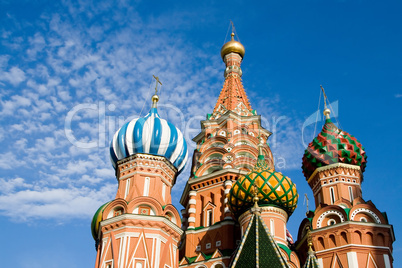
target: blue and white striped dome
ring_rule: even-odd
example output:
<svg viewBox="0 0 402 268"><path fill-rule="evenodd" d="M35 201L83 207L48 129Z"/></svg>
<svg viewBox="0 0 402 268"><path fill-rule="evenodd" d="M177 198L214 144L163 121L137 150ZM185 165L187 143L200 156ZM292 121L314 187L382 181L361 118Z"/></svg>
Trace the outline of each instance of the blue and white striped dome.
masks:
<svg viewBox="0 0 402 268"><path fill-rule="evenodd" d="M137 118L123 125L115 134L110 146L110 154L112 163L115 169L118 161L132 155L139 153L143 153L167 157L166 158L178 169L179 174L184 167L187 161L188 154L186 142L181 131L172 124L161 118L160 117L154 104L149 113L143 118Z"/></svg>

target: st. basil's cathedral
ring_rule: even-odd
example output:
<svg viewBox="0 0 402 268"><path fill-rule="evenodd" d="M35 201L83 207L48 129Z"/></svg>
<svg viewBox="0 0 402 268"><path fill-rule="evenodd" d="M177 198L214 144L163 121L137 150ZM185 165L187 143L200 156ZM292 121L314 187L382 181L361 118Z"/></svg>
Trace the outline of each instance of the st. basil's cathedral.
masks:
<svg viewBox="0 0 402 268"><path fill-rule="evenodd" d="M273 155L268 143L271 132L261 126L261 117L253 110L243 87L241 63L245 54L244 46L234 39L233 32L231 40L222 46L221 55L225 65L223 87L214 109L201 123L201 132L192 139L196 144L191 163L191 171L180 200L184 208L181 213L172 205L171 192L177 177L188 161L187 145L181 130L159 116L157 106L159 97L156 93L152 97L151 109L145 117L135 119L123 125L114 135L110 148L110 155L118 183L118 188L115 199L101 206L94 215L91 227L97 250L95 268L196 268L257 267L386 268L393 268L392 245L395 239L392 225L388 223L386 213L378 210L372 202L363 200L361 185L367 161L366 151L357 139L331 122L330 109L323 110L326 120L320 133L307 147L302 157L302 171L314 195L315 210L310 210L300 225L296 242L287 229L287 221L297 207L299 195L294 182L287 176L275 170Z"/></svg>

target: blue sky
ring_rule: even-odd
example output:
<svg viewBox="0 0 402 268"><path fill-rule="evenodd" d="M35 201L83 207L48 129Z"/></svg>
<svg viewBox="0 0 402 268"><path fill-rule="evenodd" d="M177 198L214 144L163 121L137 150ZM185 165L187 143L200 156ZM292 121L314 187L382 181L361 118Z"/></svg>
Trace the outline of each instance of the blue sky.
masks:
<svg viewBox="0 0 402 268"><path fill-rule="evenodd" d="M402 260L401 232L398 224L401 220L399 196L402 188L399 169L400 156L402 84L402 25L400 15L402 5L400 1L230 1L101 1L0 1L0 225L2 229L2 265L11 267L93 267L96 253L90 231L90 220L98 207L115 196L117 184L109 158L108 145L113 134L124 121L148 112L153 87L152 74L158 75L163 83L159 113L182 129L191 149L194 145L190 140L198 133L200 120L212 111L222 86L224 65L219 53L227 34L230 19L234 21L237 34L246 49L243 65L243 83L252 105L263 118L265 126L275 134L269 139L279 169L296 183L300 196L299 206L287 225L295 238L305 211L303 193L312 195L299 167L305 145L313 139L315 122L306 121L317 109L321 83L325 88L328 96L338 111L341 127L359 139L366 148L368 159L363 185L363 198L374 202L379 210L387 212L390 223L394 225L397 240L394 244L395 268ZM188 164L172 191L174 205L181 209L178 201L189 174ZM319 120L315 133L320 130L323 122Z"/></svg>

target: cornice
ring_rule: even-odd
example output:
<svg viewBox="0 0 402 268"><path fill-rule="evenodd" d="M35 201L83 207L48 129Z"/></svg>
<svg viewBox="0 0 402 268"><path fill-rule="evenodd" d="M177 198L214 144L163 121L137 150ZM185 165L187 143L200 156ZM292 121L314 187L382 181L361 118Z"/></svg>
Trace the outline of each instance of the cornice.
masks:
<svg viewBox="0 0 402 268"><path fill-rule="evenodd" d="M360 166L353 165L349 164L339 163L334 163L336 164L332 164L325 166L317 168L308 179L307 182L310 183L313 178L314 178L317 173L328 170L333 169L340 167L357 170L359 170L361 174Z"/></svg>
<svg viewBox="0 0 402 268"><path fill-rule="evenodd" d="M174 223L170 221L170 220L163 216L140 215L138 214L123 214L118 216L107 219L101 222L100 223L100 227L101 227L121 221L126 220L138 220L147 222L148 221L152 221L161 222L165 224L172 229L177 233L182 236L183 231L181 228Z"/></svg>

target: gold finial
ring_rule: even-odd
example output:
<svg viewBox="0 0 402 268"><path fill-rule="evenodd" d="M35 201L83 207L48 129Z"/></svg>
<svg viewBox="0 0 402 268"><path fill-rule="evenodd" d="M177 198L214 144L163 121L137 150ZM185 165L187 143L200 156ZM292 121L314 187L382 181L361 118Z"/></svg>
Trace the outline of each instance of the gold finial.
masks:
<svg viewBox="0 0 402 268"><path fill-rule="evenodd" d="M255 204L258 203L259 199L258 194L259 192L258 187L254 182L253 187L253 194L254 198L253 196L253 201Z"/></svg>
<svg viewBox="0 0 402 268"><path fill-rule="evenodd" d="M323 113L326 118L326 119L330 119L330 113L331 113L330 109L327 108L327 99L328 99L326 95L325 91L322 85L320 85L320 87L323 93L324 97L324 105L325 109L324 109Z"/></svg>
<svg viewBox="0 0 402 268"><path fill-rule="evenodd" d="M263 151L263 147L264 145L262 136L261 135L257 138L259 138L258 151L259 149L259 155L263 156L264 155Z"/></svg>
<svg viewBox="0 0 402 268"><path fill-rule="evenodd" d="M308 253L314 253L314 251L312 249L313 244L312 241L311 231L309 226L306 227L307 231L307 241L308 249Z"/></svg>
<svg viewBox="0 0 402 268"><path fill-rule="evenodd" d="M162 83L161 82L157 76L153 75L153 78L156 80L155 93L152 97L152 101L153 103L152 107L155 108L156 108L156 103L158 102L159 98L158 94L157 96L158 88L157 89L158 85L158 82L162 87Z"/></svg>
<svg viewBox="0 0 402 268"><path fill-rule="evenodd" d="M259 197L258 198L259 191L258 187L255 182L253 185L253 198L254 206L250 209L253 214L257 215L261 215L261 209L258 205Z"/></svg>
<svg viewBox="0 0 402 268"><path fill-rule="evenodd" d="M234 39L235 33L235 29L234 25L232 21L230 21L232 28L231 39L229 42L225 43L221 49L221 56L224 61L225 55L226 55L233 52L239 54L243 59L245 52L244 46L238 41L235 41Z"/></svg>

